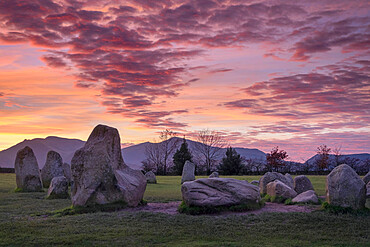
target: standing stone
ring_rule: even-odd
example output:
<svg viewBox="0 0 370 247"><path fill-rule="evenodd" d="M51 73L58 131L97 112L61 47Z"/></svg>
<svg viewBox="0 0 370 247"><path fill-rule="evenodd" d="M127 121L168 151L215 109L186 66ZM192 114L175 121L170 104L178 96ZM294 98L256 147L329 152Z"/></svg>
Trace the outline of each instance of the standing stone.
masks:
<svg viewBox="0 0 370 247"><path fill-rule="evenodd" d="M369 209L370 209L370 182L368 182L366 186L366 192L367 190L366 195L366 200L365 207Z"/></svg>
<svg viewBox="0 0 370 247"><path fill-rule="evenodd" d="M281 197L285 199L292 198L296 197L297 193L290 187L284 183L278 180L275 180L275 181L268 183L266 187L268 195L273 196Z"/></svg>
<svg viewBox="0 0 370 247"><path fill-rule="evenodd" d="M369 184L367 183L370 182L370 171L364 176L363 180L365 184Z"/></svg>
<svg viewBox="0 0 370 247"><path fill-rule="evenodd" d="M197 179L197 180L184 183L181 188L183 201L186 205L191 206L230 206L244 204L257 205L260 201L260 197L259 188L251 184L244 180L240 180L229 178L206 178L202 179Z"/></svg>
<svg viewBox="0 0 370 247"><path fill-rule="evenodd" d="M301 193L292 199L292 202L299 203L312 203L317 204L319 202L318 197L315 192L314 190L309 190L302 193Z"/></svg>
<svg viewBox="0 0 370 247"><path fill-rule="evenodd" d="M184 165L182 173L182 177L181 184L185 183L183 182L191 181L195 180L195 167L194 163L190 162L191 161L186 161Z"/></svg>
<svg viewBox="0 0 370 247"><path fill-rule="evenodd" d="M145 175L147 183L149 183L156 184L157 182L155 174L151 171L150 171L145 174Z"/></svg>
<svg viewBox="0 0 370 247"><path fill-rule="evenodd" d="M146 178L141 171L129 168L124 162L122 157L120 137L117 129L103 125L98 125L93 130L84 146L80 149L76 151L72 160L71 165L73 184L71 191L73 206L84 206L98 204L104 204L116 202L125 202L129 206L136 206L142 201L146 186Z"/></svg>
<svg viewBox="0 0 370 247"><path fill-rule="evenodd" d="M315 190L314 189L311 182L310 181L305 175L301 175L296 177L295 176L294 183L294 189L298 194L302 194L300 193L311 190Z"/></svg>
<svg viewBox="0 0 370 247"><path fill-rule="evenodd" d="M65 176L69 184L70 182L71 184L72 177L71 168L69 164L67 163L63 163L62 167L63 167L64 176Z"/></svg>
<svg viewBox="0 0 370 247"><path fill-rule="evenodd" d="M262 194L266 194L267 192L267 184L276 180L279 180L291 188L292 188L293 188L293 185L291 183L287 177L280 173L274 172L267 172L265 175L260 178L259 183L260 191ZM291 184L292 186L292 187L289 186Z"/></svg>
<svg viewBox="0 0 370 247"><path fill-rule="evenodd" d="M284 175L287 180L286 179L286 183L289 187L293 188L294 186L294 181L292 176L288 173L287 173Z"/></svg>
<svg viewBox="0 0 370 247"><path fill-rule="evenodd" d="M208 177L211 178L218 178L219 177L219 173L217 172L212 172L212 174Z"/></svg>
<svg viewBox="0 0 370 247"><path fill-rule="evenodd" d="M15 161L15 167L16 179L17 189L24 191L30 191L28 192L38 191L42 191L42 184L38 165L37 160L34 154L32 149L27 146L26 147L18 151Z"/></svg>
<svg viewBox="0 0 370 247"><path fill-rule="evenodd" d="M327 177L326 186L326 199L329 204L336 206L345 207L349 207L353 209L360 209L364 207L366 199L366 189L365 184L363 181L351 167L345 164L343 164L334 168Z"/></svg>
<svg viewBox="0 0 370 247"><path fill-rule="evenodd" d="M68 189L68 182L67 178L63 176L58 176L60 177L54 177L51 181L50 186L48 190L47 197L47 199L60 199L69 198Z"/></svg>
<svg viewBox="0 0 370 247"><path fill-rule="evenodd" d="M48 188L50 185L51 181L54 177L63 176L64 176L63 163L62 156L61 158L60 154L54 151L49 151L47 155L47 157L46 162L44 166L41 170L41 176L44 188Z"/></svg>

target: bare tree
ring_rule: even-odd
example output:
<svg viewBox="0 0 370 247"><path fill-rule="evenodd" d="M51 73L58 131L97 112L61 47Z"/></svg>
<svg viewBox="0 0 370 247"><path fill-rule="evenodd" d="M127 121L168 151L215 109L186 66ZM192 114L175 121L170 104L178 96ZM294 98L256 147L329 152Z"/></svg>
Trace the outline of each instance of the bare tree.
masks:
<svg viewBox="0 0 370 247"><path fill-rule="evenodd" d="M337 147L333 149L333 153L335 158L336 166L340 165L341 163L342 154L341 153L341 146L340 146L338 147Z"/></svg>
<svg viewBox="0 0 370 247"><path fill-rule="evenodd" d="M318 167L320 171L321 171L328 167L329 161L329 154L331 150L331 149L326 146L327 145L322 145L317 148L317 149L318 158L316 160L316 164Z"/></svg>
<svg viewBox="0 0 370 247"><path fill-rule="evenodd" d="M166 129L160 133L160 137L159 137L162 142L160 143L160 147L163 159L163 175L167 175L167 170L169 166L169 162L170 162L174 153L178 147L180 143L181 140L177 138L172 138L177 136L177 133L174 132L170 130Z"/></svg>
<svg viewBox="0 0 370 247"><path fill-rule="evenodd" d="M142 162L143 164L145 172L146 171L154 170L157 174L161 174L163 170L163 157L162 152L160 147L160 143L150 143L145 147L145 151L146 159Z"/></svg>
<svg viewBox="0 0 370 247"><path fill-rule="evenodd" d="M211 172L216 163L217 159L219 158L220 152L226 145L226 141L224 139L218 132L209 130L210 129L206 129L197 132L196 140L199 142L196 145L196 151L200 156L202 160L203 165L205 166L207 175L210 175Z"/></svg>

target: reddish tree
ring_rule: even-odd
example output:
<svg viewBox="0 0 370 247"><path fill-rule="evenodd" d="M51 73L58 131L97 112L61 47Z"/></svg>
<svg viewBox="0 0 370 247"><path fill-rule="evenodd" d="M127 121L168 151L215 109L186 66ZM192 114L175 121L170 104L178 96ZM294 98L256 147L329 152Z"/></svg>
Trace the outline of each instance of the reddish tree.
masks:
<svg viewBox="0 0 370 247"><path fill-rule="evenodd" d="M329 161L329 154L331 150L331 149L326 146L327 145L322 145L317 148L318 159L317 157L316 162L316 164L318 167L320 171L322 171L328 167Z"/></svg>
<svg viewBox="0 0 370 247"><path fill-rule="evenodd" d="M270 153L266 154L267 166L269 169L270 170L275 169L273 170L278 171L280 167L284 166L284 161L287 157L288 158L287 152L283 150L279 150L278 147L279 146L277 146L273 148Z"/></svg>

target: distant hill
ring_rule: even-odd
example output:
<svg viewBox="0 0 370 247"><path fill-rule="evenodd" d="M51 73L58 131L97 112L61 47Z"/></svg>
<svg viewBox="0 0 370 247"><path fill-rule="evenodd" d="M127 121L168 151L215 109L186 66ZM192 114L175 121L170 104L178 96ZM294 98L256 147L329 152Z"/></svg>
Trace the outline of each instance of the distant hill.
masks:
<svg viewBox="0 0 370 247"><path fill-rule="evenodd" d="M127 147L122 149L122 152L124 160L129 166L136 169L140 169L142 165L142 161L146 159L145 150L150 145L159 145L155 143L147 142ZM260 161L265 162L266 160L266 154L258 149L238 148L234 149L243 157L247 159L251 159ZM189 148L192 153L196 153L197 145L201 144L191 140L186 140ZM219 159L222 159L226 152L226 148L225 148L219 152ZM174 137L170 141L175 142L173 141L178 141L180 146L182 142L182 138Z"/></svg>
<svg viewBox="0 0 370 247"><path fill-rule="evenodd" d="M370 154L366 153L362 153L360 154L356 154L340 155L340 160L344 162L347 159L354 159L362 161L370 160ZM310 164L314 164L317 159L318 159L319 155L317 154L315 155L306 161L306 162ZM331 154L329 154L329 162L331 163L335 162L335 155Z"/></svg>
<svg viewBox="0 0 370 247"><path fill-rule="evenodd" d="M52 136L50 136L44 139L42 138L38 138L30 140L25 140L7 149L0 152L0 167L7 168L14 168L14 164L17 152L27 146L33 149L34 152L37 159L40 170L44 166L46 158L48 151L53 150L59 153L62 157L64 162L70 163L75 151L83 146L85 142L77 139L70 139Z"/></svg>

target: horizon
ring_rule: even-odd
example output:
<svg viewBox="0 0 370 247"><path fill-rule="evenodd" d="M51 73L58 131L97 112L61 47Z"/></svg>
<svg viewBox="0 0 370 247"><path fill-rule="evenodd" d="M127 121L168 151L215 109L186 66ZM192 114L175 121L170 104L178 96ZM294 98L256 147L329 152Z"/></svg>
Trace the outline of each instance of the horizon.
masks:
<svg viewBox="0 0 370 247"><path fill-rule="evenodd" d="M331 148L341 148L342 154L370 153L370 98L369 1L295 1L269 0L265 1L213 0L162 0L154 2L128 0L123 6L119 1L81 1L51 0L35 1L5 0L0 3L0 150L4 150L26 139L43 138L50 136L86 140L96 124L102 123L119 129L122 145L133 145L156 140L160 131L169 129L193 139L197 131L207 129L218 131L234 147L255 148L267 153L275 146L286 151L292 161L306 160L316 154L316 148L324 144Z"/></svg>

